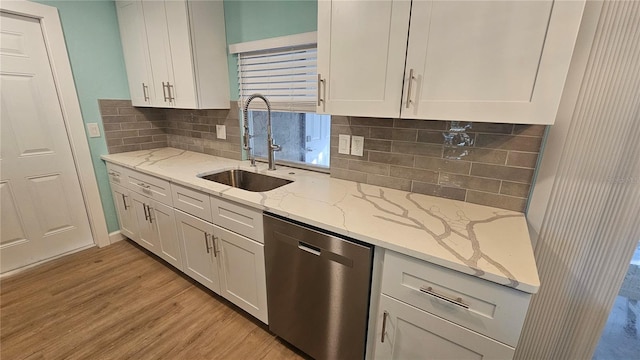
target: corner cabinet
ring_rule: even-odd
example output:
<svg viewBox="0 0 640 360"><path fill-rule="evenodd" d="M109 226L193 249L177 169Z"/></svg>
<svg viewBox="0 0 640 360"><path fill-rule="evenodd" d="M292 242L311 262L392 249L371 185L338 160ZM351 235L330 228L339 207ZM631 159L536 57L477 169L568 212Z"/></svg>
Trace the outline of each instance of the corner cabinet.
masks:
<svg viewBox="0 0 640 360"><path fill-rule="evenodd" d="M318 112L340 115L489 122L536 124L553 124L558 108L582 16L585 1L424 1L390 0L370 2L338 1L319 1L318 8L318 72L321 79Z"/></svg>
<svg viewBox="0 0 640 360"><path fill-rule="evenodd" d="M138 106L195 109L229 108L228 74L223 3L219 1L192 1L180 0L164 1L117 1L116 6L132 104Z"/></svg>

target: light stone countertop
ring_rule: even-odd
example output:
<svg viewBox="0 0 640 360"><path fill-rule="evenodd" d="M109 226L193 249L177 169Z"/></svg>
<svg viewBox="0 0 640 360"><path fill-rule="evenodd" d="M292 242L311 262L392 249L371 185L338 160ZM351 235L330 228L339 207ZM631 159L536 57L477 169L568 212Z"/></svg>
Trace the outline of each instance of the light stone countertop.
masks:
<svg viewBox="0 0 640 360"><path fill-rule="evenodd" d="M539 280L524 214L516 212L436 197L385 188L332 178L327 174L279 166L276 171L267 171L267 164L259 163L257 169L249 167L249 161L240 161L172 148L163 148L101 156L104 160L211 194L321 228L365 242L408 255L448 268L472 275L529 293L535 293L539 287ZM295 182L270 191L259 193L251 192L202 179L197 176L236 168L240 168L289 179Z"/></svg>

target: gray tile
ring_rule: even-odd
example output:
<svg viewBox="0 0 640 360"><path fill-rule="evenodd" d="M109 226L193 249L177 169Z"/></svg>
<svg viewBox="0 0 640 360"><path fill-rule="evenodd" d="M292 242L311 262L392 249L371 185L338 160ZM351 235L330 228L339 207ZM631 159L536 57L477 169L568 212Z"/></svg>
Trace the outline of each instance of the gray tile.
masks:
<svg viewBox="0 0 640 360"><path fill-rule="evenodd" d="M118 115L118 108L116 107L100 107L100 112L102 116L111 115Z"/></svg>
<svg viewBox="0 0 640 360"><path fill-rule="evenodd" d="M153 128L151 129L143 129L138 131L140 136L153 135L164 135L167 133L162 129L157 128Z"/></svg>
<svg viewBox="0 0 640 360"><path fill-rule="evenodd" d="M391 151L395 153L408 154L421 155L438 157L442 156L442 146L435 145L431 144L427 144L410 142L405 142L393 141Z"/></svg>
<svg viewBox="0 0 640 360"><path fill-rule="evenodd" d="M166 142L167 140L167 135L165 134L161 134L163 135L154 135L152 136L153 140L153 142Z"/></svg>
<svg viewBox="0 0 640 360"><path fill-rule="evenodd" d="M140 149L143 150L155 149L160 148L167 147L168 145L169 144L165 141L166 142L156 142L146 143L140 144Z"/></svg>
<svg viewBox="0 0 640 360"><path fill-rule="evenodd" d="M123 130L119 131L114 131L106 132L105 134L106 138L111 139L119 138L132 137L138 136L138 130Z"/></svg>
<svg viewBox="0 0 640 360"><path fill-rule="evenodd" d="M530 183L533 175L533 169L519 168L496 165L473 163L470 175L505 180L524 183Z"/></svg>
<svg viewBox="0 0 640 360"><path fill-rule="evenodd" d="M367 127L358 126L336 125L331 125L331 134L338 135L342 134L369 137L369 128Z"/></svg>
<svg viewBox="0 0 640 360"><path fill-rule="evenodd" d="M334 125L348 125L350 124L349 119L347 116L331 115L331 124Z"/></svg>
<svg viewBox="0 0 640 360"><path fill-rule="evenodd" d="M536 136L541 137L543 136L546 129L546 125L526 125L518 124L516 125L515 125L513 130L513 134L518 135Z"/></svg>
<svg viewBox="0 0 640 360"><path fill-rule="evenodd" d="M236 152L223 150L221 151L220 152L220 157L223 157L236 160L242 160L240 152Z"/></svg>
<svg viewBox="0 0 640 360"><path fill-rule="evenodd" d="M390 165L386 164L372 163L373 162L363 161L349 160L348 170L350 170L368 173L373 174L385 175L389 175L389 169Z"/></svg>
<svg viewBox="0 0 640 360"><path fill-rule="evenodd" d="M472 148L458 149L448 148L444 147L443 156L446 159L457 158L461 152L465 155L460 156L461 160L466 160L466 161L504 165L506 161L507 157L507 151L500 150L496 150Z"/></svg>
<svg viewBox="0 0 640 360"><path fill-rule="evenodd" d="M115 139L106 139L107 146L109 147L114 146L118 146L123 145L123 142L121 138L117 138Z"/></svg>
<svg viewBox="0 0 640 360"><path fill-rule="evenodd" d="M103 126L105 132L108 131L114 131L121 130L121 126L120 123L104 123Z"/></svg>
<svg viewBox="0 0 640 360"><path fill-rule="evenodd" d="M510 151L507 158L507 165L512 166L524 167L531 168L535 168L537 161L538 157L538 153L530 153Z"/></svg>
<svg viewBox="0 0 640 360"><path fill-rule="evenodd" d="M399 129L381 128L377 128L373 127L375 128L371 128L370 134L370 138L392 140L405 141L409 141L413 142L416 141L417 135L417 129Z"/></svg>
<svg viewBox="0 0 640 360"><path fill-rule="evenodd" d="M492 179L476 177L464 175L445 173L440 173L438 184L449 187L455 187L467 189L471 189L489 192L498 193L500 190L501 181L496 179Z"/></svg>
<svg viewBox="0 0 640 360"><path fill-rule="evenodd" d="M119 107L117 112L118 112L119 115L131 115L144 114L138 108L132 107Z"/></svg>
<svg viewBox="0 0 640 360"><path fill-rule="evenodd" d="M100 99L99 101L99 105L101 108L104 107L131 107L132 105L130 100L124 100L104 99Z"/></svg>
<svg viewBox="0 0 640 360"><path fill-rule="evenodd" d="M477 133L490 133L511 134L514 126L513 124L493 123L486 123L474 122L470 131Z"/></svg>
<svg viewBox="0 0 640 360"><path fill-rule="evenodd" d="M450 160L439 158L430 157L416 156L415 161L415 167L417 168L434 170L460 174L469 174L471 166L471 162L460 160Z"/></svg>
<svg viewBox="0 0 640 360"><path fill-rule="evenodd" d="M211 131L211 127L208 125L194 124L192 128L195 131L207 132ZM214 129L215 131L215 127L213 127Z"/></svg>
<svg viewBox="0 0 640 360"><path fill-rule="evenodd" d="M121 123L121 126L123 130L142 129L150 129L151 127L151 123L149 122L135 122L133 123Z"/></svg>
<svg viewBox="0 0 640 360"><path fill-rule="evenodd" d="M502 181L502 185L500 189L500 193L502 194L514 196L524 198L528 198L530 189L530 185L528 184L519 183L504 181Z"/></svg>
<svg viewBox="0 0 640 360"><path fill-rule="evenodd" d="M116 146L110 147L108 148L109 152L109 154L113 154L125 152L134 151L140 150L140 146L137 144L134 144L130 145Z"/></svg>
<svg viewBox="0 0 640 360"><path fill-rule="evenodd" d="M477 134L475 146L481 148L488 148L534 152L539 152L541 144L541 138L537 137L490 134Z"/></svg>
<svg viewBox="0 0 640 360"><path fill-rule="evenodd" d="M424 170L407 167L393 166L393 164L390 168L390 175L393 177L413 180L417 180L422 182L431 183L437 183L438 179L438 173L434 171L428 170Z"/></svg>
<svg viewBox="0 0 640 360"><path fill-rule="evenodd" d="M335 168L348 169L349 167L349 160L347 159L340 158L336 157L332 157L330 160L330 164L331 168Z"/></svg>
<svg viewBox="0 0 640 360"><path fill-rule="evenodd" d="M419 129L442 130L446 130L446 121L428 120L399 119L394 119L394 128L408 128Z"/></svg>
<svg viewBox="0 0 640 360"><path fill-rule="evenodd" d="M336 168L331 167L330 172L331 177L352 181L363 183L366 183L367 178L367 174L359 172Z"/></svg>
<svg viewBox="0 0 640 360"><path fill-rule="evenodd" d="M112 116L108 116L104 115L106 116L102 116L103 123L129 123L134 122L136 121L135 116L124 116L118 115Z"/></svg>
<svg viewBox="0 0 640 360"><path fill-rule="evenodd" d="M388 140L380 140L368 138L364 138L364 149L367 150L390 152L391 150L392 142Z"/></svg>
<svg viewBox="0 0 640 360"><path fill-rule="evenodd" d="M123 141L124 145L137 144L152 142L153 142L153 137L151 136L139 136L137 137L123 138Z"/></svg>
<svg viewBox="0 0 640 360"><path fill-rule="evenodd" d="M434 196L446 198L451 199L464 201L465 197L466 191L465 189L457 188L452 188L438 185L434 184L413 181L411 192L419 193Z"/></svg>
<svg viewBox="0 0 640 360"><path fill-rule="evenodd" d="M350 117L350 122L351 126L356 126L379 127L393 127L393 119L387 118L382 118L360 117Z"/></svg>
<svg viewBox="0 0 640 360"><path fill-rule="evenodd" d="M443 132L437 131L423 130L419 130L418 132L417 141L419 142L437 144L444 144L444 139Z"/></svg>
<svg viewBox="0 0 640 360"><path fill-rule="evenodd" d="M472 190L468 190L467 193L466 201L472 203L483 205L491 206L514 211L523 212L526 206L526 199L502 195L480 192Z"/></svg>
<svg viewBox="0 0 640 360"><path fill-rule="evenodd" d="M414 164L414 156L410 155L390 153L385 152L369 151L369 161L372 162L384 163L402 166L412 167Z"/></svg>
<svg viewBox="0 0 640 360"><path fill-rule="evenodd" d="M410 191L411 185L411 180L405 179L401 179L394 177L384 176L380 175L368 174L366 180L367 184L396 189L406 191Z"/></svg>

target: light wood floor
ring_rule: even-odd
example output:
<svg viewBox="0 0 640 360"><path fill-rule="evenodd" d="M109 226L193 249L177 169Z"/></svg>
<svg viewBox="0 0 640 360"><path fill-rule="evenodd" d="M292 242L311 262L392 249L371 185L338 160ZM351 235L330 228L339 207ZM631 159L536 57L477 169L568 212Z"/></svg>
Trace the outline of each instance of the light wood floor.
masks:
<svg viewBox="0 0 640 360"><path fill-rule="evenodd" d="M264 325L221 298L169 267L128 241L122 241L102 249L93 248L61 258L2 280L0 284L0 359L8 359L263 359L301 359L300 355L269 333Z"/></svg>

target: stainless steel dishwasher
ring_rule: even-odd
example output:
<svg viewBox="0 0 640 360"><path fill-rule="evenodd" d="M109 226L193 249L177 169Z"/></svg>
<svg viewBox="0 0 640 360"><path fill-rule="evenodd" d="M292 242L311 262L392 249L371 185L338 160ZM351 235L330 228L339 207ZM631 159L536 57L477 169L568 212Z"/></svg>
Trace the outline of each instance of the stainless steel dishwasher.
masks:
<svg viewBox="0 0 640 360"><path fill-rule="evenodd" d="M364 359L365 353L373 247L334 236L308 226L266 214L264 218L265 244L265 256L269 325L271 331L315 359Z"/></svg>

